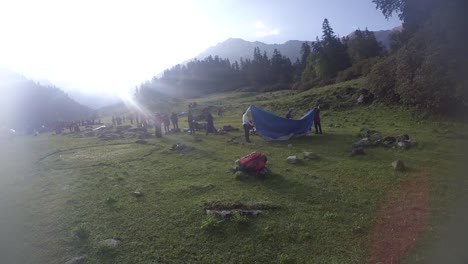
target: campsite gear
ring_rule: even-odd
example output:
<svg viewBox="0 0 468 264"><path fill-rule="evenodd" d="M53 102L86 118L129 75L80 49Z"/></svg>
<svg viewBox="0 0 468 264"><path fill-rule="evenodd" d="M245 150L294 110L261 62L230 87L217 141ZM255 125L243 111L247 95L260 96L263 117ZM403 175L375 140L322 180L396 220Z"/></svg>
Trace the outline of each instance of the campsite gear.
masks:
<svg viewBox="0 0 468 264"><path fill-rule="evenodd" d="M267 156L263 154L258 152L252 152L252 153L248 155L241 158L235 162L236 164L236 170L244 172L255 175L259 175L262 171L264 171L267 160Z"/></svg>
<svg viewBox="0 0 468 264"><path fill-rule="evenodd" d="M262 109L253 105L249 107L250 109L255 126L257 134L261 135L265 140L287 140L293 137L297 137L307 135L310 131L314 121L315 109L311 110L299 119L290 119L284 118Z"/></svg>

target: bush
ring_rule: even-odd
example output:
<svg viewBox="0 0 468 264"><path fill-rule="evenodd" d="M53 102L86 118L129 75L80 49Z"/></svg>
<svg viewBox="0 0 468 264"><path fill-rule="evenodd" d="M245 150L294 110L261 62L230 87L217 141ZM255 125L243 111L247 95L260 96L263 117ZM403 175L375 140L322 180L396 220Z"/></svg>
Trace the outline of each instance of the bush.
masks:
<svg viewBox="0 0 468 264"><path fill-rule="evenodd" d="M343 71L339 72L336 78L336 83L342 82L358 78L363 76L367 76L371 71L372 67L378 62L382 59L379 57L372 57L374 58L369 58L356 63L349 68Z"/></svg>
<svg viewBox="0 0 468 264"><path fill-rule="evenodd" d="M368 82L371 92L375 95L376 99L386 102L399 102L399 96L395 93L396 75L396 56L391 56L374 65L374 66L369 76Z"/></svg>

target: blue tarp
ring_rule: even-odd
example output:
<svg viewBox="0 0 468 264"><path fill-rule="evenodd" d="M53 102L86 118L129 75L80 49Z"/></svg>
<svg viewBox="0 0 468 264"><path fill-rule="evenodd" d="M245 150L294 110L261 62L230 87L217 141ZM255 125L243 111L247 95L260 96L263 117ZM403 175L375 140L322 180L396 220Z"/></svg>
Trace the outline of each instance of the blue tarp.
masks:
<svg viewBox="0 0 468 264"><path fill-rule="evenodd" d="M272 113L253 105L250 108L254 124L256 128L256 132L260 135L266 140L287 140L293 137L303 136L309 133L313 124L314 118L314 111L313 109L307 113L299 119L287 119L287 118L278 116Z"/></svg>

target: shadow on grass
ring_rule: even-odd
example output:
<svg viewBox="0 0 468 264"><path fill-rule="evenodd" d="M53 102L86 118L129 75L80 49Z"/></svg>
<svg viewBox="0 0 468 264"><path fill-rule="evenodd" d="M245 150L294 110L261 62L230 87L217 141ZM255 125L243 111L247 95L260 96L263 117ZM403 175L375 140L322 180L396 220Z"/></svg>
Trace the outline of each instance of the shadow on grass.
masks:
<svg viewBox="0 0 468 264"><path fill-rule="evenodd" d="M263 186L272 191L279 197L295 200L299 202L315 202L319 201L324 202L337 201L341 196L337 190L327 179L314 176L310 176L312 179L312 183L307 185L287 178L281 174L274 172L270 172L265 179L259 179L254 176L244 174L241 178L237 180L245 184L261 183Z"/></svg>

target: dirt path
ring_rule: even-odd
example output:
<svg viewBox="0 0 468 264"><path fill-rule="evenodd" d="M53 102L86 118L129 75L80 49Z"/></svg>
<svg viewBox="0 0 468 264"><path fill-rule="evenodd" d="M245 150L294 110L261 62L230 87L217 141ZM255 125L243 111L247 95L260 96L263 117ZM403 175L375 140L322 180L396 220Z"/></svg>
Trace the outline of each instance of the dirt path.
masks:
<svg viewBox="0 0 468 264"><path fill-rule="evenodd" d="M398 263L412 246L423 230L426 224L429 206L429 184L427 175L423 174L409 179L401 183L388 194L386 201L378 212L377 221L373 231L370 254L369 263L380 263L385 264Z"/></svg>

